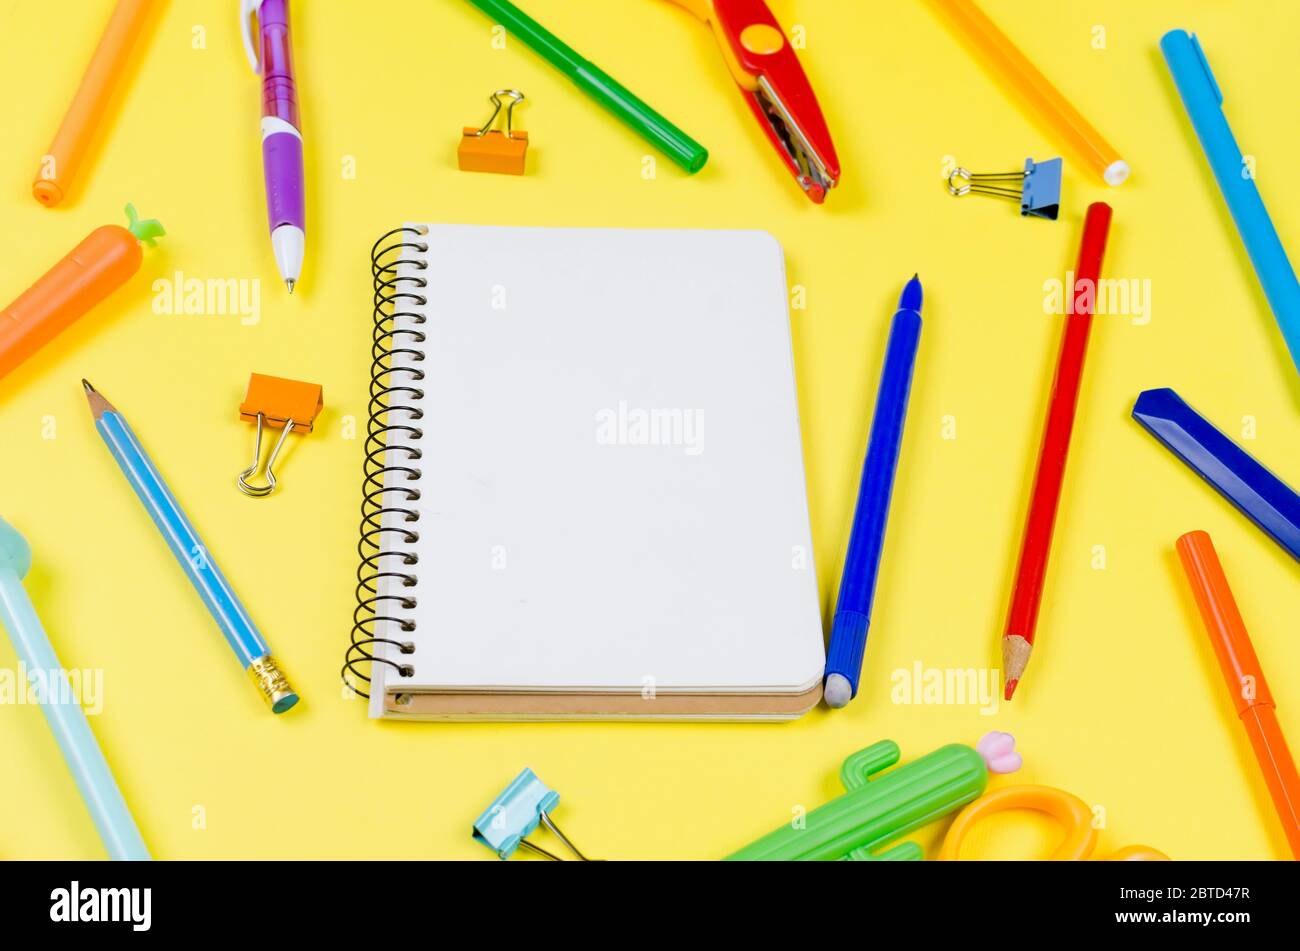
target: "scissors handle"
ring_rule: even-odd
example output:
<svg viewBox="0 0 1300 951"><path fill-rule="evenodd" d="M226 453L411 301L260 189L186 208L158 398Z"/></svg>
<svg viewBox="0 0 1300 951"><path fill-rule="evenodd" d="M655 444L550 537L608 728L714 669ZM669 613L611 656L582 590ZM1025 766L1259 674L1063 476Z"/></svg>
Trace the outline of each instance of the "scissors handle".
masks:
<svg viewBox="0 0 1300 951"><path fill-rule="evenodd" d="M1016 809L1024 809L1042 812L1056 820L1064 829L1066 834L1063 842L1047 859L1053 861L1078 861L1092 859L1099 833L1093 826L1093 811L1084 801L1065 791L1051 787L1031 785L1002 787L987 794L965 807L954 820L944 840L938 858L941 862L959 860L962 844L972 825L981 819L996 813ZM1148 846L1135 845L1125 847L1103 859L1113 861L1168 861L1168 856Z"/></svg>
<svg viewBox="0 0 1300 951"><path fill-rule="evenodd" d="M989 815L1015 809L1027 809L1045 813L1062 825L1066 834L1059 847L1047 859L1055 861L1077 861L1089 858L1097 845L1098 832L1092 827L1093 814L1087 804L1072 794L1050 787L1030 785L1004 787L989 793L965 807L954 820L945 838L938 857L940 861L958 861L963 842L972 825Z"/></svg>

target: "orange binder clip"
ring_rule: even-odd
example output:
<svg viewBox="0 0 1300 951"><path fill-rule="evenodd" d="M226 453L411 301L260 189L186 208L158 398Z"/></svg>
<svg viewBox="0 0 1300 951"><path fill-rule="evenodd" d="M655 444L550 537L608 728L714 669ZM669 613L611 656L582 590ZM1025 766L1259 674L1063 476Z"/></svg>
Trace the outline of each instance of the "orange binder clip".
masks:
<svg viewBox="0 0 1300 951"><path fill-rule="evenodd" d="M529 136L526 131L513 129L513 110L526 99L522 92L512 89L495 91L490 98L495 108L487 122L481 128L465 127L458 151L459 170L516 175L524 175ZM493 128L503 107L502 96L511 98L510 104L506 107L506 128L504 133Z"/></svg>
<svg viewBox="0 0 1300 951"><path fill-rule="evenodd" d="M274 464L289 434L296 430L309 433L313 430L315 420L323 407L323 388L319 385L254 373L250 377L245 399L240 406L240 419L257 424L254 454L251 465L240 474L237 481L239 489L247 495L258 498L268 496L275 490L277 483L273 470ZM265 426L284 429L265 464L265 485L254 485L248 480L257 473L260 466L262 435Z"/></svg>

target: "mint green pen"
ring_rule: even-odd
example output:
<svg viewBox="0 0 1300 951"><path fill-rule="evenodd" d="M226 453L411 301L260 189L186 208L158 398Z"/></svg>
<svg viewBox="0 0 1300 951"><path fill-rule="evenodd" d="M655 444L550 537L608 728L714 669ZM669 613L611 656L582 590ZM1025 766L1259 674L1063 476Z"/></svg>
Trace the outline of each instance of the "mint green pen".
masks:
<svg viewBox="0 0 1300 951"><path fill-rule="evenodd" d="M584 58L508 0L468 0L565 75L576 85L689 173L698 172L708 161L708 150L598 67Z"/></svg>
<svg viewBox="0 0 1300 951"><path fill-rule="evenodd" d="M0 518L0 628L7 630L25 676L17 689L33 691L111 860L147 861L151 857L84 712L69 672L60 662L22 582L32 566L32 551L21 534Z"/></svg>

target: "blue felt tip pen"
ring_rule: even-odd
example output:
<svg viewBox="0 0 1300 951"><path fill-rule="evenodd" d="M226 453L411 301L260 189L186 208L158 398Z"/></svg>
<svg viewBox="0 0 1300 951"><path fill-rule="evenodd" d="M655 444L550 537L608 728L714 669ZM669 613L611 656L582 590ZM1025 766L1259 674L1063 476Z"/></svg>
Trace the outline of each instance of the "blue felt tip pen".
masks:
<svg viewBox="0 0 1300 951"><path fill-rule="evenodd" d="M824 696L830 708L844 707L857 693L889 510L921 330L922 285L915 275L904 288L891 326L850 538L839 589L827 661Z"/></svg>
<svg viewBox="0 0 1300 951"><path fill-rule="evenodd" d="M121 413L87 382L82 380L98 432L219 627L241 664L265 698L274 713L283 713L295 705L299 698L271 656L269 648L234 591Z"/></svg>
<svg viewBox="0 0 1300 951"><path fill-rule="evenodd" d="M1187 112L1250 258L1296 367L1300 371L1300 284L1257 188L1252 167L1247 164L1222 111L1224 98L1197 37L1182 30L1172 30L1161 39L1162 50Z"/></svg>

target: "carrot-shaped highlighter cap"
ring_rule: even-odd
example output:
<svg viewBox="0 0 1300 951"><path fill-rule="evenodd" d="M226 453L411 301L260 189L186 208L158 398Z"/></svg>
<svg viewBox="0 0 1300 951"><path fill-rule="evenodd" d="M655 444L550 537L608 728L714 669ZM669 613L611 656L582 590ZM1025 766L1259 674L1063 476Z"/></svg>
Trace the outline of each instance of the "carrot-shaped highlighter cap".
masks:
<svg viewBox="0 0 1300 951"><path fill-rule="evenodd" d="M156 238L166 236L166 230L158 219L139 219L137 210L131 202L124 207L128 220L127 230L139 241L151 247L156 247Z"/></svg>

